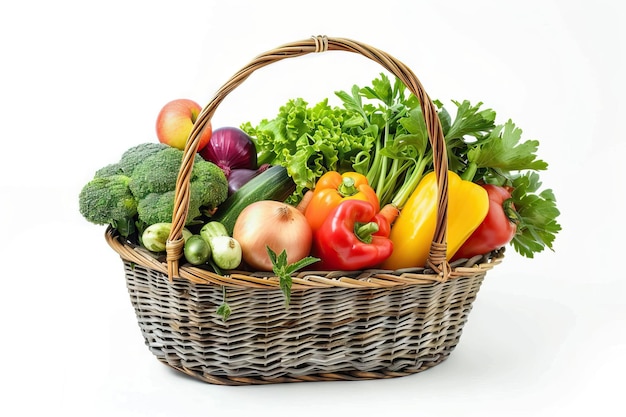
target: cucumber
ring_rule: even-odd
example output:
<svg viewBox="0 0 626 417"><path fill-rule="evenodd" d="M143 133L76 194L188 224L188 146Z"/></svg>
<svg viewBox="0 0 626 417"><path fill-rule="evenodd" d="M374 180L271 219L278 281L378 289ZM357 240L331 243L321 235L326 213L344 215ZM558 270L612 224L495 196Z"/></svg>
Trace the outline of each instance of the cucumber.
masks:
<svg viewBox="0 0 626 417"><path fill-rule="evenodd" d="M203 239L209 243L212 238L219 236L228 236L228 232L223 224L219 222L215 221L211 221L203 225L199 233Z"/></svg>
<svg viewBox="0 0 626 417"><path fill-rule="evenodd" d="M228 232L229 236L232 236L235 223L242 210L253 202L265 200L284 201L295 191L296 186L292 178L288 175L287 170L284 166L278 165L274 165L262 172L243 185L220 205L216 213L212 216L211 221L216 221L222 223Z"/></svg>

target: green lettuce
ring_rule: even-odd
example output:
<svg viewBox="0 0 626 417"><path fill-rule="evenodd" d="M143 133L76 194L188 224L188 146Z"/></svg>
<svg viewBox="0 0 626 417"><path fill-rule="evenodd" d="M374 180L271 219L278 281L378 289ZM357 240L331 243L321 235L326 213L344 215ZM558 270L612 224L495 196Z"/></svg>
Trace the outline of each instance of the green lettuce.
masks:
<svg viewBox="0 0 626 417"><path fill-rule="evenodd" d="M329 105L327 98L311 107L302 98L290 100L280 108L277 116L272 120L264 119L255 127L248 121L240 127L255 141L259 164L267 163L285 166L296 184L295 199L301 197L306 189L313 189L317 179L327 171L342 171L358 169L358 166L369 167L369 159L378 135L377 126L369 125L363 116L355 111Z"/></svg>

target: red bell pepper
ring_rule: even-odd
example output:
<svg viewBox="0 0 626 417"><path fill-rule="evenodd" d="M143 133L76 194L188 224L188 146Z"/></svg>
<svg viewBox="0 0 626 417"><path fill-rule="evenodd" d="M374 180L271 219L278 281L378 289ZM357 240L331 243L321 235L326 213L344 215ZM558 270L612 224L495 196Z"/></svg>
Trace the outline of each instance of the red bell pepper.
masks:
<svg viewBox="0 0 626 417"><path fill-rule="evenodd" d="M487 191L489 199L489 206L487 215L481 224L463 244L455 254L452 259L470 258L476 255L485 254L504 246L512 240L516 233L517 229L518 217L512 201L511 189L506 187L490 184L482 184L482 186Z"/></svg>
<svg viewBox="0 0 626 417"><path fill-rule="evenodd" d="M393 244L389 238L390 226L385 217L377 213L375 206L369 202L361 200L344 200L333 209L318 230L314 232L312 255L321 259L314 267L324 270L357 270L375 267L392 254Z"/></svg>

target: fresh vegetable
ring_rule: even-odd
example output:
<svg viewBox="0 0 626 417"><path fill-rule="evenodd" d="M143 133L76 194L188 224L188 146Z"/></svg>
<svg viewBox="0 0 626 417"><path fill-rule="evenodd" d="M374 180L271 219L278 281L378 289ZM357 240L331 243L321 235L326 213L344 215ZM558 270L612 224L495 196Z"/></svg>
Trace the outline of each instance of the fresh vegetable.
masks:
<svg viewBox="0 0 626 417"><path fill-rule="evenodd" d="M141 236L141 244L150 251L155 252L163 252L166 248L166 243L170 233L172 225L170 222L164 222L160 223L156 223L149 226L144 229ZM188 229L184 228L183 227L183 238L185 241L193 235Z"/></svg>
<svg viewBox="0 0 626 417"><path fill-rule="evenodd" d="M98 170L94 179L87 183L79 194L79 205L81 214L89 221L96 224L110 224L118 230L120 234L127 237L137 230L136 223L141 223L139 230L156 223L170 222L173 216L175 187L184 152L166 145L153 143L145 143L129 149L124 153L119 161ZM186 224L190 224L201 215L203 209L211 210L215 208L227 198L228 183L222 171L214 164L203 160L200 156L196 155L194 162L190 184L190 200Z"/></svg>
<svg viewBox="0 0 626 417"><path fill-rule="evenodd" d="M173 213L174 198L176 183L184 151L169 147L143 160L134 170L131 176L130 189L138 200L138 218L148 225L160 222L171 221ZM201 208L214 209L227 198L228 183L222 171L214 164L197 157L194 162L190 184L190 199L186 224L190 224L202 214Z"/></svg>
<svg viewBox="0 0 626 417"><path fill-rule="evenodd" d="M107 165L97 170L93 178L102 178L114 175L124 175L130 177L135 167L149 157L169 147L167 145L160 143L145 143L131 147L126 150L118 161Z"/></svg>
<svg viewBox="0 0 626 417"><path fill-rule="evenodd" d="M235 223L241 212L249 205L257 201L267 200L284 201L294 192L295 184L288 174L286 168L279 165L275 165L256 176L245 184L236 192L226 199L219 207L216 213L212 216L212 220L217 221L223 224L230 235L232 235Z"/></svg>
<svg viewBox="0 0 626 417"><path fill-rule="evenodd" d="M256 146L259 164L266 163L285 166L296 185L296 189L290 201L297 202L302 196L306 189L313 189L318 178L326 172L334 170L341 172L352 169L352 165L370 153L378 133L375 126L368 126L362 115L352 111L330 106L327 99L311 107L303 99L290 100L280 108L277 116L270 120L265 119L255 126L248 122L242 124L242 130L249 134Z"/></svg>
<svg viewBox="0 0 626 417"><path fill-rule="evenodd" d="M529 170L538 171L547 169L548 165L545 161L538 159L536 154L539 144L537 140L528 140L520 143L522 132L510 119L503 125L498 125L484 137L475 144L467 148L465 166L464 171L462 175L464 179L476 182L485 179L503 177L511 181L519 170Z"/></svg>
<svg viewBox="0 0 626 417"><path fill-rule="evenodd" d="M327 171L354 171L365 175L369 184L376 192L381 206L403 210L408 200L426 173L433 170L433 156L424 119L418 99L413 94L406 94L406 88L398 78L393 81L382 74L366 87L353 86L351 90L334 92L342 100L343 108L330 108L327 99L310 108L303 99L289 100L279 111L278 116L270 121L264 120L254 127L247 121L241 128L250 134L258 149L259 159L286 166L298 186L291 199L296 202ZM511 120L496 126L496 111L482 108L482 103L472 104L468 101L451 101L455 106L455 113L450 112L440 101L435 100L447 150L448 168L470 182L512 186L515 181L528 182L528 178L547 168L547 164L537 156L538 140L522 140L521 131ZM516 202L520 216L528 216L525 220L520 217L520 223L530 224L525 230L518 225L516 235L510 242L517 252L529 257L551 245L560 226L556 220L559 214L552 189L529 191L532 186L518 189L518 200L526 199L529 204L523 215ZM541 204L530 204L534 200Z"/></svg>
<svg viewBox="0 0 626 417"><path fill-rule="evenodd" d="M211 248L208 243L199 235L193 235L185 240L184 249L184 255L187 261L193 265L198 265L205 264L209 259L211 255Z"/></svg>
<svg viewBox="0 0 626 417"><path fill-rule="evenodd" d="M501 186L490 184L481 185L487 192L489 200L489 207L486 217L478 227L463 244L454 255L452 259L470 258L476 255L482 255L505 246L512 240L516 233L517 229L518 216L515 209L510 191L506 188Z"/></svg>
<svg viewBox="0 0 626 417"><path fill-rule="evenodd" d="M353 199L367 201L371 203L374 207L377 213L379 209L379 202L375 192L369 185L365 176L355 172L346 172L342 174L335 171L329 171L322 175L317 182L313 191L313 195L306 209L305 214L307 220L313 231L319 229L332 210L343 201Z"/></svg>
<svg viewBox="0 0 626 417"><path fill-rule="evenodd" d="M240 264L242 259L241 246L237 240L231 241L226 239L231 237L223 224L217 221L210 221L204 224L200 230L199 234L210 247L212 254L212 260L218 268L229 269L234 268Z"/></svg>
<svg viewBox="0 0 626 417"><path fill-rule="evenodd" d="M432 160L432 153L429 148L425 124L417 98L412 95L405 95L405 86L397 78L393 86L387 75L381 74L380 78L374 79L371 86L360 88L355 85L350 92L340 91L335 93L342 101L345 108L361 115L367 126L373 126L378 133L370 153L361 157L353 166L354 170L365 175L369 183L375 190L381 206L392 204L401 210L409 195L414 189Z"/></svg>
<svg viewBox="0 0 626 417"><path fill-rule="evenodd" d="M278 254L285 249L288 255L287 262L293 263L305 258L310 252L312 240L312 231L304 215L293 206L283 202L268 200L254 202L241 211L234 226L233 237L240 242L243 252L243 259L249 266L257 270L272 271L272 262L267 252L268 247Z"/></svg>
<svg viewBox="0 0 626 417"><path fill-rule="evenodd" d="M321 259L315 266L323 270L357 270L377 266L391 255L394 245L389 238L389 225L386 219L377 213L377 209L371 202L360 200L344 200L331 211L326 219L318 230L314 232L313 239L312 255Z"/></svg>
<svg viewBox="0 0 626 417"><path fill-rule="evenodd" d="M391 230L390 238L394 246L394 250L390 257L381 266L387 269L396 269L425 266L428 257L436 226L438 206L437 194L438 190L436 176L433 171L424 176L400 213ZM487 214L489 206L489 199L486 190L478 184L468 181L462 180L455 172L448 171L447 245L447 259L450 260L454 254L470 235L481 223Z"/></svg>
<svg viewBox="0 0 626 417"><path fill-rule="evenodd" d="M88 182L81 190L79 196L79 211L86 219L92 223L100 225L105 225L110 224L119 231L122 236L128 236L135 232L135 217L137 213L137 201L129 189L130 177L123 175L112 175L103 177L97 177Z"/></svg>
<svg viewBox="0 0 626 417"><path fill-rule="evenodd" d="M247 134L240 129L233 127L221 127L213 131L210 141L203 147L199 149L199 154L206 160L214 163L223 170L227 178L229 178L233 169L248 169L253 170L257 169L257 154L255 144Z"/></svg>
<svg viewBox="0 0 626 417"><path fill-rule="evenodd" d="M280 108L278 116L271 120L262 120L256 127L247 122L241 128L249 134L256 145L260 161L285 165L297 185L295 199L300 198L306 189L313 188L318 178L328 171L354 171L366 175L369 185L375 189L381 206L391 203L400 210L423 176L432 166L432 152L419 102L415 96L406 93L406 88L398 78L394 83L383 73L380 78L374 79L371 86L361 88L355 85L350 92L339 91L334 94L342 100L343 108L330 108L327 98L313 107L308 107L307 102L301 99L290 100ZM449 129L450 141L459 140L467 145L463 138L480 136L494 128L495 111L489 110L479 110L480 105L472 107L468 102L456 103L459 109L456 119L451 123L449 114L441 107L442 124ZM461 169L465 166L452 153L454 170Z"/></svg>
<svg viewBox="0 0 626 417"><path fill-rule="evenodd" d="M392 224L393 225L400 213L400 210L394 205L390 203L388 203L380 209L379 214L385 218L391 227Z"/></svg>
<svg viewBox="0 0 626 417"><path fill-rule="evenodd" d="M304 194L300 201L296 204L296 208L305 215L306 211L306 210L312 199L314 194L313 190L307 190Z"/></svg>
<svg viewBox="0 0 626 417"><path fill-rule="evenodd" d="M279 109L278 116L254 126L244 122L240 129L232 127L214 130L212 140L195 157L190 185L187 225L195 224L203 214L224 227L220 237L233 237L235 226L245 209L257 202L272 201L289 205L303 216L312 232L311 248L315 249L317 232L326 224L326 216L346 202L366 200L374 205L374 217L385 219L384 224L391 228L389 238L395 250L385 261L375 265L392 269L423 266L428 256L436 219L436 181L433 173L433 155L419 102L397 78L394 82L383 74L368 86L335 92L343 107L331 107L326 99L311 107L302 99L290 100ZM552 189L540 190L539 172L549 166L537 156L539 141L522 139L522 131L511 121L496 125L494 111L468 101L452 101L456 107L454 114L435 100L446 145L449 172L448 185L447 259L469 256L469 252L488 251L510 242L517 252L528 257L551 246L560 227L556 219L560 215ZM184 151L159 143L145 143L127 150L118 161L99 169L79 195L80 210L84 217L97 224L111 224L123 236L135 235L141 242L144 229L153 224L171 222L175 187ZM507 220L506 227L497 226L499 239L481 237L481 243L490 243L489 250L474 244L470 236L494 227L490 208L502 207L487 197L490 186L511 191L506 204L515 208L515 225ZM382 224L370 219L352 235L374 233L375 224L379 225L378 237L385 234ZM268 227L268 217L258 220L262 235L282 234L280 227ZM257 243L254 250L272 263L266 246ZM294 240L285 252L292 256L300 242ZM247 240L254 227L246 226ZM266 262L263 270L277 267ZM498 224L506 224L501 212ZM473 247L466 253L462 246ZM359 189L367 183L367 192ZM327 238L319 242L331 243Z"/></svg>
<svg viewBox="0 0 626 417"><path fill-rule="evenodd" d="M240 266L242 259L242 248L238 241L232 237L228 236L216 236L211 239L211 256L214 263L220 268L226 270L230 270Z"/></svg>
<svg viewBox="0 0 626 417"><path fill-rule="evenodd" d="M291 263L289 263L287 252L284 250L278 255L267 245L267 252L272 264L272 269L273 271L279 279L279 284L285 299L285 306L288 307L291 300L292 274L300 269L301 269L320 260L314 257L308 256Z"/></svg>
<svg viewBox="0 0 626 417"><path fill-rule="evenodd" d="M223 224L219 222L215 221L209 221L208 223L204 224L200 230L199 234L209 243L212 238L220 236L229 236L228 232Z"/></svg>
<svg viewBox="0 0 626 417"><path fill-rule="evenodd" d="M228 196L239 190L239 188L256 176L261 173L268 169L271 166L268 164L262 164L259 168L255 169L246 169L244 168L232 169L228 178Z"/></svg>
<svg viewBox="0 0 626 417"><path fill-rule="evenodd" d="M529 258L533 258L534 254L540 252L546 248L552 249L556 234L562 229L556 218L561 214L556 205L556 199L551 189L540 190L542 184L537 172L529 172L515 177L511 183L512 190L511 194L517 213L518 218L517 231L511 242L512 245L518 253Z"/></svg>
<svg viewBox="0 0 626 417"><path fill-rule="evenodd" d="M165 149L169 148L167 144L147 142L133 146L125 151L117 164L121 170L122 174L131 176L135 168L148 158L160 152ZM196 161L200 159L197 157Z"/></svg>

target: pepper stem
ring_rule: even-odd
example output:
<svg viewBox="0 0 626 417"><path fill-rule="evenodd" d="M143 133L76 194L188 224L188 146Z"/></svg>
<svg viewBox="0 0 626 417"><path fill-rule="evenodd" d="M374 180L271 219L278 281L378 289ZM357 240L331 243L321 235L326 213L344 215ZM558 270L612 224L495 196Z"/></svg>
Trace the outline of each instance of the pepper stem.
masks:
<svg viewBox="0 0 626 417"><path fill-rule="evenodd" d="M365 243L371 243L373 239L372 235L377 232L378 232L379 228L378 224L375 222L370 222L366 223L356 223L355 225L354 232L357 238Z"/></svg>
<svg viewBox="0 0 626 417"><path fill-rule="evenodd" d="M502 206L505 214L509 220L513 223L517 225L519 225L521 221L521 217L515 208L514 203L512 198L509 198L502 203Z"/></svg>
<svg viewBox="0 0 626 417"><path fill-rule="evenodd" d="M352 196L358 192L354 179L350 177L343 177L342 182L339 186L338 189L339 194L343 197L347 197Z"/></svg>

